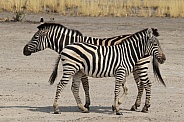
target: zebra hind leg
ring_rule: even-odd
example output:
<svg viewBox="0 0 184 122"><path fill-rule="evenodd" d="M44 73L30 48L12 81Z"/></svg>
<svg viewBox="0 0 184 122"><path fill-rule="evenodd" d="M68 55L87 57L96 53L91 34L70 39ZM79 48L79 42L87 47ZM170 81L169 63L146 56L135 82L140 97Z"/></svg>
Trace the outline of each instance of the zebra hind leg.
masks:
<svg viewBox="0 0 184 122"><path fill-rule="evenodd" d="M71 89L73 93L74 97L79 108L83 113L88 113L89 112L87 108L85 108L81 101L80 97L79 96L79 89L81 81L82 75L82 74L83 73L79 72L77 73L73 76L73 80Z"/></svg>
<svg viewBox="0 0 184 122"><path fill-rule="evenodd" d="M54 110L54 114L59 114L59 107L58 102L60 95L64 88L71 78L72 75L67 73L68 74L63 73L63 75L61 81L58 83L55 97L54 104L53 103Z"/></svg>
<svg viewBox="0 0 184 122"><path fill-rule="evenodd" d="M83 87L85 94L86 103L85 103L84 107L88 109L89 111L90 101L89 89L89 85L88 78L84 73L81 79Z"/></svg>

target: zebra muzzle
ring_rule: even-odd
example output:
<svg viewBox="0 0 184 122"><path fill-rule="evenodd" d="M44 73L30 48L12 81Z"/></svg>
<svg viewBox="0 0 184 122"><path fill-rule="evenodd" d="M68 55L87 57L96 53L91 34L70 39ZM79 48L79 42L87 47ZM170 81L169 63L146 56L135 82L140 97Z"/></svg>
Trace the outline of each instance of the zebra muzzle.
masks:
<svg viewBox="0 0 184 122"><path fill-rule="evenodd" d="M31 54L31 53L28 49L28 45L26 45L23 50L23 54L26 56L30 56Z"/></svg>
<svg viewBox="0 0 184 122"><path fill-rule="evenodd" d="M164 53L161 53L160 60L159 58L159 63L162 64L166 61L166 57Z"/></svg>

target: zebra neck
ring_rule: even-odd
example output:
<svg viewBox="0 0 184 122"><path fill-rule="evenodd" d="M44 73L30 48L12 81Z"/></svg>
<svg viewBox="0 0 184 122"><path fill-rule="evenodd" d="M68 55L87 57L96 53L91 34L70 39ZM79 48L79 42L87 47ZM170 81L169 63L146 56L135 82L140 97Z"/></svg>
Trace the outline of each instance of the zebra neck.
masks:
<svg viewBox="0 0 184 122"><path fill-rule="evenodd" d="M132 65L136 64L142 57L144 57L145 54L146 44L147 37L146 36L142 36L144 37L137 39L133 38L135 37L127 39L121 42L123 43L116 45L114 46L119 46L121 50L120 52L122 53L126 53L124 54L126 55L130 58L128 60L130 61Z"/></svg>
<svg viewBox="0 0 184 122"><path fill-rule="evenodd" d="M49 48L60 54L64 47L75 42L82 42L82 36L78 35L77 36L73 36L63 35L62 34L59 36L50 37L48 40L48 48Z"/></svg>
<svg viewBox="0 0 184 122"><path fill-rule="evenodd" d="M50 40L48 40L47 45L48 43L48 48L51 48L49 49L56 51L54 52L60 53L61 51L60 52L61 47L59 47L59 42L60 44L59 40L54 39L54 40L50 38Z"/></svg>

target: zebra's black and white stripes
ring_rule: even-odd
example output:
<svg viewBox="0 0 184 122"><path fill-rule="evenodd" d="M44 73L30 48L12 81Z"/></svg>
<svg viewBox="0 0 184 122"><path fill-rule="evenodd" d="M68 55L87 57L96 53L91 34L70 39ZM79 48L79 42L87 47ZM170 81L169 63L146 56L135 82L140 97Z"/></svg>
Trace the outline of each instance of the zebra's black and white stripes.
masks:
<svg viewBox="0 0 184 122"><path fill-rule="evenodd" d="M119 43L123 37L127 36L128 35L124 35L110 38L101 39L89 37L83 37L81 33L78 31L72 30L65 27L59 24L47 23L46 23L39 26L39 30L35 35L34 34L35 38L31 38L33 39L26 45L24 49L24 53L25 55L29 55L34 52L36 52L40 50L42 50L48 47L54 50L59 53L66 45L75 42L85 42L92 43L98 45L114 45L115 43ZM89 99L85 101L87 102L85 103L90 104L89 97L88 95L85 99ZM89 84L87 82L89 81L85 80L83 81L86 81L81 83L85 84ZM139 78L135 79L137 80L136 83L139 83ZM85 85L84 89L85 88L89 89L87 86L89 85ZM39 42L35 42L38 41L39 39ZM151 60L149 59L148 59L149 61ZM60 36L59 34L60 32ZM42 43L44 44L41 44ZM43 46L44 45L46 46ZM88 105L87 106L88 108Z"/></svg>
<svg viewBox="0 0 184 122"><path fill-rule="evenodd" d="M122 40L120 44L112 46L96 46L86 43L75 43L71 45L67 45L63 50L61 53L61 57L63 69L63 75L61 80L57 86L56 94L54 104L54 112L57 113L59 112L58 105L58 100L60 96L60 94L64 87L69 81L72 77L75 77L73 81L74 83L79 81L80 80L83 73L89 76L94 77L115 77L116 80L115 85L115 93L114 106L113 104L114 110L115 110L117 115L121 114L118 107L118 99L120 87L123 83L124 85L125 77L130 74L129 73L133 71L135 65L138 61L140 59L145 55L153 55L154 57L159 59L160 47L157 39L153 34L153 29L149 28L138 32L133 35Z"/></svg>
<svg viewBox="0 0 184 122"><path fill-rule="evenodd" d="M40 29L34 34L34 35L30 42L25 46L24 51L24 55L31 55L31 53L34 53L46 49L44 48L49 48L57 52L58 53L60 53L65 46L72 43L77 42L81 42L82 38L82 34L77 30L69 29L60 24L52 23L44 23L46 24L42 24L36 28Z"/></svg>

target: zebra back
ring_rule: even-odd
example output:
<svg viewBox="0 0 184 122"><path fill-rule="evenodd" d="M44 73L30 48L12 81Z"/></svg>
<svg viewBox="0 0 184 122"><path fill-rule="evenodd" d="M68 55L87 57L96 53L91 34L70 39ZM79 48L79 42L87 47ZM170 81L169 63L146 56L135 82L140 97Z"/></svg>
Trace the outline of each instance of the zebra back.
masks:
<svg viewBox="0 0 184 122"><path fill-rule="evenodd" d="M110 77L115 75L118 70L126 71L127 76L130 72L132 72L134 67L138 60L139 60L146 54L157 56L155 57L158 58L159 50L158 45L154 45L152 44L157 43L158 39L153 35L152 29L148 28L138 32L125 39L121 37L122 41L120 44L111 46L96 46L91 44L85 43L76 43L69 45L67 45L61 53L63 62L63 67L67 67L65 70L64 68L65 72L67 68L72 69L73 69L72 73L75 72L82 70L84 74L94 77Z"/></svg>
<svg viewBox="0 0 184 122"><path fill-rule="evenodd" d="M59 42L57 42L59 45L51 48L56 48L57 52L60 53L65 46L74 42L82 42L91 43L91 44L107 46L119 44L123 39L121 38L126 38L131 35L130 34L118 36L113 37L109 38L101 38L103 39L98 38L83 36L81 32L77 30L69 29L62 25L57 23L44 23L39 26L38 27L39 30L50 29L52 29L59 32L62 36L59 41L59 36L57 40L54 40ZM157 60L154 58L152 58L154 63L153 64L153 70L155 75L159 81L161 81L164 86L164 83L159 70L159 65L156 65ZM54 69L51 75L49 80L50 84L53 84L57 75L58 65L60 60L60 56L59 56L56 61ZM152 28L153 32L153 33L155 36L159 36L157 29ZM69 39L68 37L74 35L76 36L74 37ZM74 38L78 36L80 38ZM65 40L64 38L65 35ZM67 33L66 31L67 29ZM62 30L64 31L61 31Z"/></svg>
<svg viewBox="0 0 184 122"><path fill-rule="evenodd" d="M82 42L88 43L96 45L109 46L118 44L122 42L122 40L123 40L131 35L132 34L125 34L127 35L113 36L115 37L105 38L101 38L103 39L99 38L84 36L82 38ZM50 86L51 85L54 83L54 82L57 76L57 72L60 59L61 59L61 55L59 55L56 60L55 66L51 75L49 79Z"/></svg>

